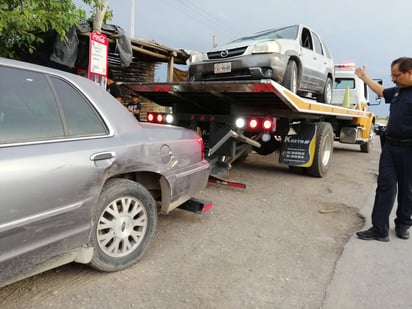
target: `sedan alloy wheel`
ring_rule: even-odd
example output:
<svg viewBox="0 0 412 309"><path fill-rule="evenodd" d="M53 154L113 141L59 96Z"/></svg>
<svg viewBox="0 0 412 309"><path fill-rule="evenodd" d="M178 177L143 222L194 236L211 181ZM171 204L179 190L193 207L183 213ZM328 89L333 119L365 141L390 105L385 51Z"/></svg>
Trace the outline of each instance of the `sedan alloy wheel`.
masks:
<svg viewBox="0 0 412 309"><path fill-rule="evenodd" d="M90 242L94 249L94 255L90 264L94 268L105 271L117 271L126 268L135 263L142 257L152 238L157 224L157 213L156 204L152 196L147 189L138 183L125 179L112 179L104 187L99 200L98 207L95 214Z"/></svg>

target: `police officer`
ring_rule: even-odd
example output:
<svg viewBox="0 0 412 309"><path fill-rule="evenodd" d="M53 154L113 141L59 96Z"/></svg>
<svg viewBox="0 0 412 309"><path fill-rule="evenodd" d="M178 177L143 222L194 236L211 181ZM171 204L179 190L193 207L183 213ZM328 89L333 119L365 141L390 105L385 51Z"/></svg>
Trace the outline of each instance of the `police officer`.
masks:
<svg viewBox="0 0 412 309"><path fill-rule="evenodd" d="M378 95L385 97L385 102L390 104L390 113L385 135L385 141L380 158L379 169L375 199L372 212L372 228L355 233L360 239L367 240L389 241L389 217L395 201L396 196L398 193L395 223L395 232L397 237L403 239L409 239L409 229L412 225L412 107L412 58L402 57L393 61L391 65L391 77L396 87L386 89L368 76L364 67L356 69L355 73L360 78Z"/></svg>

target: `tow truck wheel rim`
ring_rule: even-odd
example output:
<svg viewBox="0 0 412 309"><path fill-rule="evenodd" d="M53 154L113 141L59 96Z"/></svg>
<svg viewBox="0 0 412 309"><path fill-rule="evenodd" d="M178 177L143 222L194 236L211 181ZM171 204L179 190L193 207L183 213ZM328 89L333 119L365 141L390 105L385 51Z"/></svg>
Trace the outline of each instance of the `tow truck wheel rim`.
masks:
<svg viewBox="0 0 412 309"><path fill-rule="evenodd" d="M323 166L327 166L331 157L332 150L333 144L331 140L329 135L327 135L324 140L324 150L322 158L322 164Z"/></svg>

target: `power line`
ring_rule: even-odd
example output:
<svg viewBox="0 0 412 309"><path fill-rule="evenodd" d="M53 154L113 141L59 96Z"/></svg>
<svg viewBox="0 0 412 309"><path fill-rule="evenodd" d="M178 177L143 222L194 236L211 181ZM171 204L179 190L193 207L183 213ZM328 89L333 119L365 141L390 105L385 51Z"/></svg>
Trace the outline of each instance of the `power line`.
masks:
<svg viewBox="0 0 412 309"><path fill-rule="evenodd" d="M207 19L208 19L213 23L218 26L222 26L227 29L230 33L234 34L238 34L236 29L231 27L231 26L215 16L214 15L214 14L207 11L203 8L200 7L194 3L190 0L178 0L179 2L184 3L184 2L198 12Z"/></svg>
<svg viewBox="0 0 412 309"><path fill-rule="evenodd" d="M191 19L208 27L208 29L217 29L220 31L230 35L230 36L234 37L239 35L235 29L226 23L221 19L216 17L211 13L200 7L191 2L191 0L178 0L176 1L169 1L167 2L169 6L172 5L177 11L182 13L191 18ZM173 5L175 4L180 4L181 9ZM211 30L212 33L215 32Z"/></svg>

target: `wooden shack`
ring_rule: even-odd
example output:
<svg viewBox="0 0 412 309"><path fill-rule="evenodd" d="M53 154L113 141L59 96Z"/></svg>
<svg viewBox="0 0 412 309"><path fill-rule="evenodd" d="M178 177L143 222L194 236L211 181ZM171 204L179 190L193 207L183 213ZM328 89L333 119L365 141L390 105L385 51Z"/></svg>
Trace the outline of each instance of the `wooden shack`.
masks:
<svg viewBox="0 0 412 309"><path fill-rule="evenodd" d="M112 25L103 25L101 33L105 34L108 38L109 43L108 58L108 69L113 78L117 83L121 84L129 82L151 82L155 81L156 71L160 66L166 64L167 70L165 80L170 81L182 81L187 79L187 72L175 68L175 65L185 65L190 55L186 51L165 46L151 40L134 38L126 38L132 50L132 57L131 62L127 66L123 63L119 53L118 45L120 36L117 30L122 28ZM56 43L59 39L57 35L53 30L46 33L35 34L42 38L43 42L38 45L34 53L29 53L21 50L15 53L18 59L67 71L87 77L88 64L89 60L89 41L90 31L85 31L86 28L83 24L82 27L76 26L73 31L76 37L71 41L63 43L69 52L76 49L75 61L73 65L67 66L54 62L52 55L56 53ZM161 107L145 99L142 103L142 119L147 110L163 111ZM126 102L129 95L127 88L122 87L122 94ZM123 34L123 41L125 37Z"/></svg>

